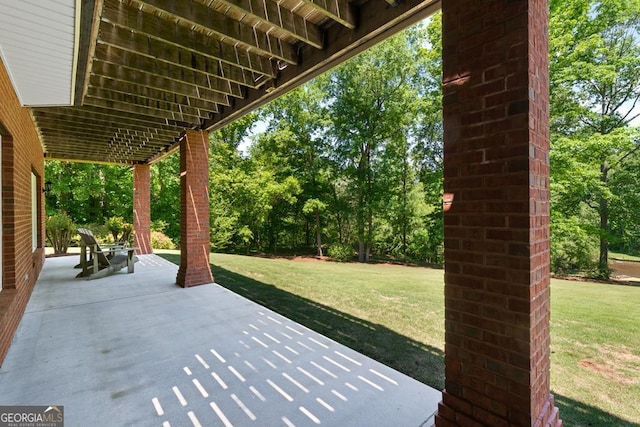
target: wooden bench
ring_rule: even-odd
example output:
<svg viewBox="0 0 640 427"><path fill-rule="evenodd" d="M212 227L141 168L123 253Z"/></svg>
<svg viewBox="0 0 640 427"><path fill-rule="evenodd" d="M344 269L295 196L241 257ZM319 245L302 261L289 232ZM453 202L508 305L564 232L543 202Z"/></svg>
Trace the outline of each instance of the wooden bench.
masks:
<svg viewBox="0 0 640 427"><path fill-rule="evenodd" d="M134 273L134 266L137 259L135 252L136 248L126 247L120 244L112 245L103 245L104 249L100 247L91 231L82 227L78 232L81 238L80 245L81 250L80 255L80 263L79 265L82 270L76 277L85 277L89 280L104 277L127 267L127 273Z"/></svg>

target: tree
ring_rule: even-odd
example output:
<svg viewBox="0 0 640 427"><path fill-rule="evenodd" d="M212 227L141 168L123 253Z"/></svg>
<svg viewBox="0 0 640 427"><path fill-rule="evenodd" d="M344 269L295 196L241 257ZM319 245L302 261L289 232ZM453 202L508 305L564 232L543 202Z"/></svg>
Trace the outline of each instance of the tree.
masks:
<svg viewBox="0 0 640 427"><path fill-rule="evenodd" d="M278 227L275 223L278 218L277 211L296 202L300 189L297 179L276 169L266 162L259 160L259 156L244 157L239 154L237 148L242 140L246 137L255 120L255 116L230 124L210 137L210 192L211 242L214 249L222 249L240 247L247 251L254 247L260 250L268 248L275 251L278 243ZM257 148L251 148L254 153Z"/></svg>
<svg viewBox="0 0 640 427"><path fill-rule="evenodd" d="M152 221L165 223L167 227L162 231L175 242L178 242L180 238L180 196L181 192L180 181L180 157L179 152L175 152L163 159L151 165L150 190L151 205L150 208L150 214Z"/></svg>
<svg viewBox="0 0 640 427"><path fill-rule="evenodd" d="M62 161L47 161L45 165L45 179L53 184L50 192L46 197L46 203L47 215L52 215L58 212L66 212L76 224L103 224L107 218L114 216L120 216L130 221L132 217L132 172L129 166L110 165L66 162Z"/></svg>
<svg viewBox="0 0 640 427"><path fill-rule="evenodd" d="M415 93L410 83L416 71L414 57L406 40L406 35L402 33L361 54L338 68L330 74L327 90L330 115L333 120L334 153L336 161L342 165L346 178L353 184L349 186L353 193L359 262L369 261L374 238L374 216L382 207L384 188L382 176L385 171L380 168L380 156L387 142L401 136L413 116Z"/></svg>
<svg viewBox="0 0 640 427"><path fill-rule="evenodd" d="M416 119L411 129L411 138L415 141L412 158L416 166L418 178L423 187L428 208L425 219L425 230L420 236L421 243L414 245L413 253L420 253L419 259L435 264L443 263L443 248L444 240L442 199L443 195L443 129L442 106L442 17L440 11L431 17L424 27L416 27L410 31L412 43L419 59L416 63L419 68L416 85L419 95L416 101Z"/></svg>
<svg viewBox="0 0 640 427"><path fill-rule="evenodd" d="M265 133L257 140L257 144L252 153L255 159L263 162L276 170L281 176L292 175L297 179L302 190L295 206L291 206L292 212L280 212L279 219L285 221L284 215L290 215L289 222L294 244L298 241L297 235L304 234L304 246L311 246L311 231L315 229L315 242L320 255L322 242L322 230L319 226L320 216L324 214L330 201L330 193L329 173L330 167L327 132L330 123L323 103L324 99L323 87L325 79L319 78L297 89L269 104L262 112L262 116L269 124Z"/></svg>
<svg viewBox="0 0 640 427"><path fill-rule="evenodd" d="M599 246L598 276L609 276L608 261L609 243L612 237L610 224L613 195L611 180L612 175L634 157L640 148L640 143L629 128L632 121L639 116L637 108L640 96L640 2L636 0L597 1L591 0L574 0L569 2L556 0L551 2L550 37L550 51L552 151L570 149L571 154L581 161L581 165L589 179L582 195L582 202L597 212L599 220L598 228Z"/></svg>
<svg viewBox="0 0 640 427"><path fill-rule="evenodd" d="M318 199L308 199L305 203L303 207L303 212L308 215L313 215L315 220L315 224L316 244L318 252L317 253L319 257L323 257L322 244L322 230L320 220L320 214L326 210L326 204Z"/></svg>

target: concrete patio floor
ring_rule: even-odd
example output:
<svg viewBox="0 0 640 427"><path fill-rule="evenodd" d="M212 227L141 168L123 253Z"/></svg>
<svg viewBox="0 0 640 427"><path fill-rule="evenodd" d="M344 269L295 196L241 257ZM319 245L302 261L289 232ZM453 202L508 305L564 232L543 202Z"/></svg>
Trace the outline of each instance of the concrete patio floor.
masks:
<svg viewBox="0 0 640 427"><path fill-rule="evenodd" d="M48 258L7 356L0 370L0 405L64 405L65 426L314 426L430 426L441 396L439 392L215 284L183 289L175 285L177 266L155 255L141 256L134 274L119 273L93 282L75 278L77 257Z"/></svg>

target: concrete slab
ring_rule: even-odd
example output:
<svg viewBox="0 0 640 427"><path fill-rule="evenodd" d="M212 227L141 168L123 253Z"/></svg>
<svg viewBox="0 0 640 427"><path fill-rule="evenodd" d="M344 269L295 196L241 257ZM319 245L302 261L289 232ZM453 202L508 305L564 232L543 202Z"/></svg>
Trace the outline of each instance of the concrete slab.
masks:
<svg viewBox="0 0 640 427"><path fill-rule="evenodd" d="M154 255L140 256L134 274L121 273L93 281L74 278L76 257L51 258L47 260L9 352L0 370L0 405L64 405L66 426L347 426L430 426L441 396L439 392L215 284L183 289L175 285L176 266Z"/></svg>

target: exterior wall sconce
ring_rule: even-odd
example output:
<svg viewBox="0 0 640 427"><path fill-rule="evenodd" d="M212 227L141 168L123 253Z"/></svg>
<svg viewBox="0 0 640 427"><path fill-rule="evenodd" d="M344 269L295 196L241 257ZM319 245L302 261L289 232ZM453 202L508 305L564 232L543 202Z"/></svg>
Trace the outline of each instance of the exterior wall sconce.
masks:
<svg viewBox="0 0 640 427"><path fill-rule="evenodd" d="M50 194L49 193L52 191L52 182L50 181L46 181L42 190L45 195L45 196Z"/></svg>
<svg viewBox="0 0 640 427"><path fill-rule="evenodd" d="M452 193L444 193L443 198L443 211L445 212L449 211L453 203L454 199L454 194Z"/></svg>

